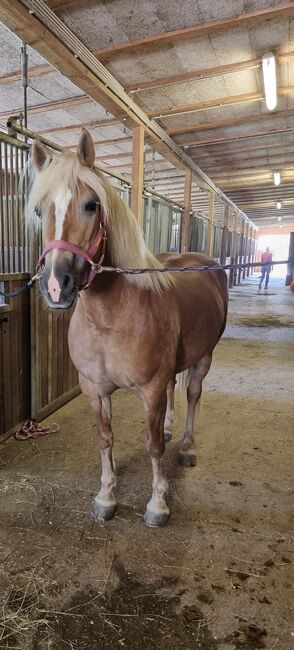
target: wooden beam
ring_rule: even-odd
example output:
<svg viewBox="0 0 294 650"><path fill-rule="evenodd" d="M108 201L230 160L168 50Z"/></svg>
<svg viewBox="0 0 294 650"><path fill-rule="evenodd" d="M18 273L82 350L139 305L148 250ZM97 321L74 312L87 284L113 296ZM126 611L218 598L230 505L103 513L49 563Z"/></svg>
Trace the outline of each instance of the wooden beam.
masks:
<svg viewBox="0 0 294 650"><path fill-rule="evenodd" d="M115 124L120 124L119 120L115 118L105 119L93 121L86 123L82 123L65 126L59 127L54 127L40 131L38 132L42 135L75 131L79 131L83 127L90 128L88 129L94 128L98 128Z"/></svg>
<svg viewBox="0 0 294 650"><path fill-rule="evenodd" d="M227 252L228 234L228 219L229 209L227 204L224 204L223 223L223 233L221 245L221 250L220 261L221 265L226 263Z"/></svg>
<svg viewBox="0 0 294 650"><path fill-rule="evenodd" d="M214 108L218 108L224 106L263 100L264 97L262 92L256 92L252 93L241 94L234 96L227 96L193 104L178 105L173 107L163 108L159 110L149 112L148 114L150 118L157 119L165 118L179 115L183 115L188 113L201 111Z"/></svg>
<svg viewBox="0 0 294 650"><path fill-rule="evenodd" d="M147 81L141 81L125 86L125 90L130 93L136 92L136 93L157 88L193 81L200 79L204 79L225 74L228 74L239 71L257 68L261 65L261 58L257 58L244 61L232 63L226 65L216 66L187 73L178 74Z"/></svg>
<svg viewBox="0 0 294 650"><path fill-rule="evenodd" d="M289 139L289 134L287 142L270 143L257 145L248 147L234 148L227 148L217 152L209 151L197 152L197 154L190 156L196 160L203 159L207 159L211 158L216 159L220 158L222 161L224 157L230 156L231 157L236 154L252 152L258 150L280 148L284 149L286 148L290 148L294 149L294 141L290 142Z"/></svg>
<svg viewBox="0 0 294 650"><path fill-rule="evenodd" d="M199 24L181 29L170 31L124 43L119 43L97 51L96 55L99 60L107 60L112 57L127 53L137 53L141 50L145 50L151 48L166 46L176 42L181 42L206 36L210 36L216 33L246 26L256 25L267 20L276 20L285 18L294 15L294 6L292 1L282 2L277 6L233 16L220 20L213 20L206 23Z"/></svg>
<svg viewBox="0 0 294 650"><path fill-rule="evenodd" d="M177 74L148 81L142 81L141 79L136 83L128 84L125 88L126 92L133 93L133 92L137 93L149 90L192 81L233 73L245 70L255 69L261 65L262 59L260 58L256 58L237 62L193 71L193 72ZM282 64L294 59L294 52L290 52L286 54L277 55L277 63Z"/></svg>
<svg viewBox="0 0 294 650"><path fill-rule="evenodd" d="M262 92L247 93L234 96L227 96L194 104L177 105L177 106L150 112L148 112L148 116L154 119L158 119L191 113L213 108L219 108L219 107L264 100L264 93ZM284 87L280 87L277 92L278 96L285 96L294 93L294 85Z"/></svg>
<svg viewBox="0 0 294 650"><path fill-rule="evenodd" d="M283 167L287 164L294 161L294 152L259 156L245 159L235 159L232 154L230 162L221 160L214 163L214 161L206 161L201 164L208 174L212 174L218 171L229 169L233 169L235 174L240 173L249 169L256 169L260 167L268 168L279 167ZM263 161L260 165L258 161ZM277 160L281 160L280 164Z"/></svg>
<svg viewBox="0 0 294 650"><path fill-rule="evenodd" d="M181 252L188 252L189 248L189 237L190 221L191 199L192 177L192 172L187 171L185 175L184 198L184 211L182 216L181 229Z"/></svg>
<svg viewBox="0 0 294 650"><path fill-rule="evenodd" d="M140 224L142 220L142 197L144 182L144 129L141 125L133 129L133 144L132 167L132 179L131 202L131 209Z"/></svg>
<svg viewBox="0 0 294 650"><path fill-rule="evenodd" d="M238 225L238 221L239 217L237 212L234 212L233 221L233 232L232 239L231 264L235 264L237 260L237 243ZM235 284L236 286L236 271L232 270L230 270L229 279L229 287L232 288Z"/></svg>
<svg viewBox="0 0 294 650"><path fill-rule="evenodd" d="M32 115L46 112L59 109L63 109L65 110L70 107L93 103L91 99L87 96L83 95L83 96L74 97L59 101L55 102L49 102L28 107L27 111L28 115ZM0 113L0 119L5 120L9 119L12 115L18 115L23 112L23 107L6 112Z"/></svg>
<svg viewBox="0 0 294 650"><path fill-rule="evenodd" d="M205 254L209 256L213 255L212 254L212 237L213 227L214 213L215 197L215 193L211 191L209 195L208 221L207 228L207 235L205 245Z"/></svg>
<svg viewBox="0 0 294 650"><path fill-rule="evenodd" d="M232 142L237 142L248 139L255 139L261 137L271 137L275 135L288 133L293 134L293 128L288 127L281 129L275 129L270 131L264 132L260 131L249 134L246 134L238 136L221 137L207 140L199 140L189 144L190 145L178 145L183 147L184 149L188 149L216 145Z"/></svg>
<svg viewBox="0 0 294 650"><path fill-rule="evenodd" d="M57 71L50 65L44 64L33 66L28 68L28 79L38 76L51 73ZM0 77L0 85L11 83L21 80L22 76L21 70L18 70L7 74Z"/></svg>
<svg viewBox="0 0 294 650"><path fill-rule="evenodd" d="M130 84L125 86L125 91L129 93L138 92L185 82L194 81L198 79L203 79L221 75L229 74L244 70L255 69L261 65L261 58L256 58L208 68L197 70L193 72L163 77L153 80L143 82L140 80L136 83ZM37 76L46 75L56 71L54 67L49 64L42 64L28 67L28 78L32 78ZM0 85L9 83L13 83L20 80L22 75L21 70L17 70L0 77ZM277 55L277 62L281 64L294 60L294 52L287 52L289 53ZM50 2L46 2L51 9L52 7ZM72 0L74 3L78 0Z"/></svg>
<svg viewBox="0 0 294 650"><path fill-rule="evenodd" d="M269 111L237 118L226 120L217 120L209 122L203 122L193 125L189 125L182 127L167 129L167 132L171 135L180 135L200 131L234 126L242 124L252 123L269 119L287 117L287 118L294 115L294 109L288 109L290 110L273 111L269 112ZM189 142L180 143L182 144L189 145Z"/></svg>

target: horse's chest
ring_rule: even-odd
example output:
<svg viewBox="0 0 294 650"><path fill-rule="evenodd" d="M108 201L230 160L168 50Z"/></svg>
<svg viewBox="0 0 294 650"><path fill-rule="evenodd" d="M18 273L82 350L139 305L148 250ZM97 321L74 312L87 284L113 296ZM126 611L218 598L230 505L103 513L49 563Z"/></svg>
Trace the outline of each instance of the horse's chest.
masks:
<svg viewBox="0 0 294 650"><path fill-rule="evenodd" d="M115 335L113 331L105 331L87 326L83 326L73 317L69 331L69 349L72 360L79 372L90 381L97 385L111 385L113 386L132 385L132 368L135 363L131 351L121 344L120 337Z"/></svg>

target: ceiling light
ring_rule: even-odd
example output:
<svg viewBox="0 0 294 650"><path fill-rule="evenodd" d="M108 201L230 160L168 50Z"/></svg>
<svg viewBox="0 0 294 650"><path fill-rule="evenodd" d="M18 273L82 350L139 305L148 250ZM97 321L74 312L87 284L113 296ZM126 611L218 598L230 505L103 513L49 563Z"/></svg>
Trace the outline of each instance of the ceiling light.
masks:
<svg viewBox="0 0 294 650"><path fill-rule="evenodd" d="M281 177L280 172L274 172L273 175L274 179L274 183L276 186L280 185Z"/></svg>
<svg viewBox="0 0 294 650"><path fill-rule="evenodd" d="M282 204L281 203L279 200L277 203L277 209L281 209Z"/></svg>
<svg viewBox="0 0 294 650"><path fill-rule="evenodd" d="M276 70L276 66L275 57L273 53L269 52L262 57L262 66L263 76L265 95L265 99L268 110L272 110L276 107L277 101L277 93Z"/></svg>
<svg viewBox="0 0 294 650"><path fill-rule="evenodd" d="M282 219L282 217L280 215L278 218L278 221L281 221Z"/></svg>

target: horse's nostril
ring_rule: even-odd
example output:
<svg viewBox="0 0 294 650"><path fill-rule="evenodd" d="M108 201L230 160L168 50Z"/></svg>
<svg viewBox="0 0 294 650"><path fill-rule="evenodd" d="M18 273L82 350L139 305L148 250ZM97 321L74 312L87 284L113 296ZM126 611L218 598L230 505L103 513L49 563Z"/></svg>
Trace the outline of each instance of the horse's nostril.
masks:
<svg viewBox="0 0 294 650"><path fill-rule="evenodd" d="M65 275L63 279L63 289L66 289L70 283L70 277L69 275Z"/></svg>

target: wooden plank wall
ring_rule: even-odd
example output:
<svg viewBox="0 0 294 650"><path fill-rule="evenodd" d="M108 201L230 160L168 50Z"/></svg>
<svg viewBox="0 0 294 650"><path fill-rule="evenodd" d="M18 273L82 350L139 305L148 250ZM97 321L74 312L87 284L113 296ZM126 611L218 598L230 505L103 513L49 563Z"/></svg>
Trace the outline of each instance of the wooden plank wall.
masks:
<svg viewBox="0 0 294 650"><path fill-rule="evenodd" d="M9 305L5 304L0 305L0 435L11 430L24 420L30 417L30 293L27 291L9 300ZM0 283L6 291L14 291L24 284L29 278L29 274L19 273L15 274L0 274Z"/></svg>
<svg viewBox="0 0 294 650"><path fill-rule="evenodd" d="M73 309L67 310L50 310L45 306L40 292L36 290L32 307L32 354L35 377L32 382L32 416L36 419L44 418L79 393L78 374L71 361L69 355L67 338L69 324Z"/></svg>

